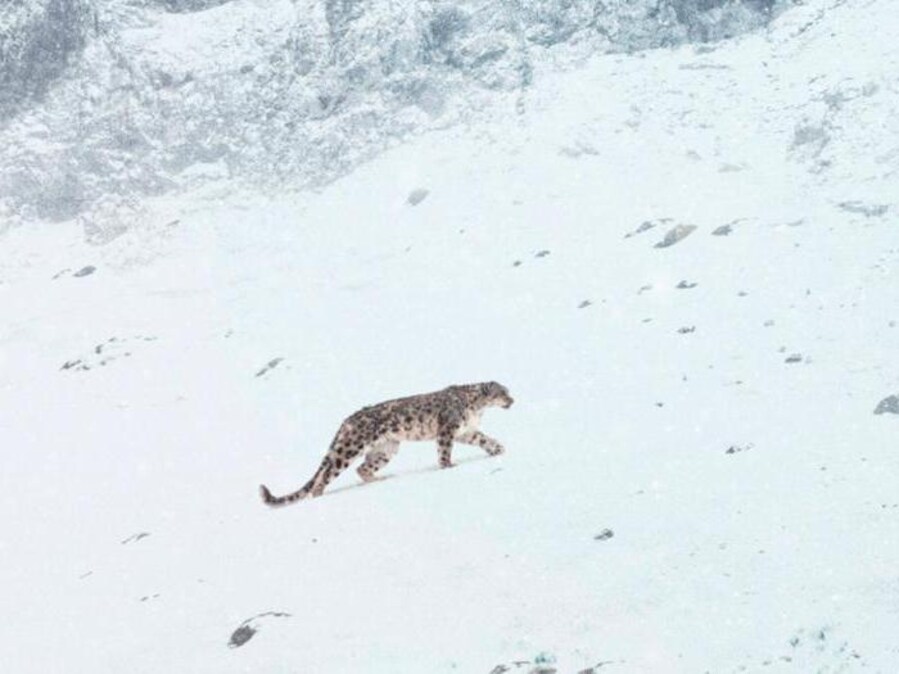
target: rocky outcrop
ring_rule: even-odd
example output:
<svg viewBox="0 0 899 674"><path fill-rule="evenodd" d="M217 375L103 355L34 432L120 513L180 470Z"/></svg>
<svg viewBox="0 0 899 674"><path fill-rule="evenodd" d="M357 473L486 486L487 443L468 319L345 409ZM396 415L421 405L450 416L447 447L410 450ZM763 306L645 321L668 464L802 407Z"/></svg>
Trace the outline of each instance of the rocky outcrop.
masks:
<svg viewBox="0 0 899 674"><path fill-rule="evenodd" d="M201 11L224 4L231 0L158 0L159 4L165 9L172 12L192 12Z"/></svg>
<svg viewBox="0 0 899 674"><path fill-rule="evenodd" d="M142 197L227 176L265 183L312 184L332 179L408 133L451 123L490 98L525 91L551 50L554 63L596 52L625 51L721 38L762 25L772 13L772 0L540 0L525 3L500 0L379 2L372 0L275 0L265 3L198 0L18 0L6 9L3 32L0 113L6 109L7 124L0 134L0 218L65 220L82 214L93 241L104 241L121 231Z"/></svg>
<svg viewBox="0 0 899 674"><path fill-rule="evenodd" d="M88 30L93 26L94 13L84 0L6 0L0 8L0 122L18 110L23 103L40 98L84 47Z"/></svg>

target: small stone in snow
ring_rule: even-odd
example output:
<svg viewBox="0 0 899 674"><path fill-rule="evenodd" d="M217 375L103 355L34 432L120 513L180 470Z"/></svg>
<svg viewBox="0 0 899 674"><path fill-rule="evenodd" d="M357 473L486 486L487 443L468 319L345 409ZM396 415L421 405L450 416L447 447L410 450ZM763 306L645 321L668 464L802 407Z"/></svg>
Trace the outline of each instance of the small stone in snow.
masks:
<svg viewBox="0 0 899 674"><path fill-rule="evenodd" d="M604 529L598 534L594 536L594 540L601 541L611 539L614 535L613 530L607 528Z"/></svg>
<svg viewBox="0 0 899 674"><path fill-rule="evenodd" d="M629 238L647 231L657 226L657 224L662 223L669 222L671 218L663 218L657 222L651 221L645 221L640 224L635 230L626 234L624 238Z"/></svg>
<svg viewBox="0 0 899 674"><path fill-rule="evenodd" d="M879 402L879 403L875 409L874 414L879 415L887 413L894 414L899 414L899 396L895 395L890 395Z"/></svg>
<svg viewBox="0 0 899 674"><path fill-rule="evenodd" d="M231 648L238 648L246 643L255 635L256 631L254 628L249 625L243 625L235 630L231 636L228 645Z"/></svg>
<svg viewBox="0 0 899 674"><path fill-rule="evenodd" d="M655 248L666 248L675 245L695 231L698 228L694 225L688 225L680 224L668 231L662 241L655 244Z"/></svg>
<svg viewBox="0 0 899 674"><path fill-rule="evenodd" d="M410 206L415 206L422 202L429 194L429 190L421 188L417 188L408 195L407 202Z"/></svg>
<svg viewBox="0 0 899 674"><path fill-rule="evenodd" d="M729 223L718 227L712 231L712 235L717 236L725 236L729 235L732 231L732 227Z"/></svg>
<svg viewBox="0 0 899 674"><path fill-rule="evenodd" d="M260 377L264 375L277 366L284 360L282 357L278 357L271 360L260 370L256 373L255 377Z"/></svg>
<svg viewBox="0 0 899 674"><path fill-rule="evenodd" d="M150 533L146 532L139 532L121 541L120 540L120 544L124 545L129 543L138 541L142 539L150 536Z"/></svg>
<svg viewBox="0 0 899 674"><path fill-rule="evenodd" d="M869 204L859 201L844 201L839 204L840 208L845 211L862 215L867 218L874 217L879 217L885 215L889 209L889 205L885 204Z"/></svg>

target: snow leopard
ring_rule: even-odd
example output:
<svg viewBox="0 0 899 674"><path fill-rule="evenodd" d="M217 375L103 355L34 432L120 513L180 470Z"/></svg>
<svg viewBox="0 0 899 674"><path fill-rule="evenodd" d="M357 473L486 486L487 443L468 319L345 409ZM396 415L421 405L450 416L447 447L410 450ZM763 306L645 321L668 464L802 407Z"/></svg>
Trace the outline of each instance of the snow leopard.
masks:
<svg viewBox="0 0 899 674"><path fill-rule="evenodd" d="M349 467L357 457L364 454L364 462L356 469L363 482L370 482L397 452L400 443L406 441L437 440L439 468L452 468L452 450L454 442L479 446L491 456L501 455L505 450L502 444L478 430L481 414L488 407L510 408L514 401L506 387L494 381L481 383L449 386L441 390L382 402L359 410L343 421L317 471L305 485L296 491L282 496L274 496L264 484L259 489L263 501L270 506L286 505L305 498L320 496L328 484Z"/></svg>

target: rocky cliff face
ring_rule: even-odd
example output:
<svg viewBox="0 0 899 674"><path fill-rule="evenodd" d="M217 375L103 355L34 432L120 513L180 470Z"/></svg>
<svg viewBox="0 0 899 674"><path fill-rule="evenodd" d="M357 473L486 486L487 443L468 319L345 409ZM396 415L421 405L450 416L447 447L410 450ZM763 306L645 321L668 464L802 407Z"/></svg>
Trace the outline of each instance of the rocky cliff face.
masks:
<svg viewBox="0 0 899 674"><path fill-rule="evenodd" d="M775 0L498 0L439 1L313 0L18 0L7 6L2 17L0 112L0 221L82 218L99 241L113 235L139 210L142 197L230 176L267 184L307 185L329 180L407 134L453 123L503 95L525 106L527 89L534 78L594 52L635 50L726 38L761 26L784 5Z"/></svg>
<svg viewBox="0 0 899 674"><path fill-rule="evenodd" d="M95 16L85 0L8 0L0 10L0 121L19 111L23 103L39 98L77 57L85 45L87 34Z"/></svg>

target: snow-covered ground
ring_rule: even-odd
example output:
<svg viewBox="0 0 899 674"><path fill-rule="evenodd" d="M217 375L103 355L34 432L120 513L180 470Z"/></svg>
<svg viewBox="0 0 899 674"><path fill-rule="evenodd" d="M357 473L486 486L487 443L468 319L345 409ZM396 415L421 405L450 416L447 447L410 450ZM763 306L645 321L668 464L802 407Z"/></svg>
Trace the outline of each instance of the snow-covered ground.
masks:
<svg viewBox="0 0 899 674"><path fill-rule="evenodd" d="M399 146L317 193L251 194L223 182L191 195L148 203L146 223L103 247L88 246L77 223L13 228L0 239L0 518L0 591L8 618L0 639L4 673L304 672L899 672L899 417L873 410L899 388L899 228L899 27L892 0L812 0L782 16L769 31L710 48L598 57L500 102L485 118ZM486 378L504 382L518 401L512 409L487 412L482 428L509 448L500 459L457 445L458 468L439 472L433 445L406 444L386 471L390 479L360 488L350 470L322 498L271 511L257 498L260 481L282 494L310 477L341 420L361 405Z"/></svg>

